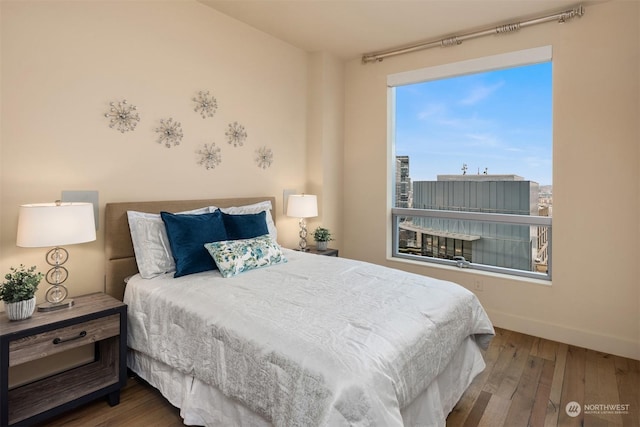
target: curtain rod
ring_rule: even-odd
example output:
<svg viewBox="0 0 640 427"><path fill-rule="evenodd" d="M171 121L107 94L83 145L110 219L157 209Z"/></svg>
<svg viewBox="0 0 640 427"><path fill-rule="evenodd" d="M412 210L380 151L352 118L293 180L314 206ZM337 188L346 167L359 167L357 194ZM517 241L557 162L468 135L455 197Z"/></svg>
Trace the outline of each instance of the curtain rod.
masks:
<svg viewBox="0 0 640 427"><path fill-rule="evenodd" d="M512 23L477 31L462 35L450 37L428 42L423 42L399 48L365 54L362 57L362 63L365 64L371 62L380 62L385 58L398 55L431 48L436 47L446 47L458 45L467 40L489 35L507 33L517 31L522 28L552 21L563 23L575 17L582 17L584 14L584 7L580 5L575 8L556 13L527 20L522 22Z"/></svg>

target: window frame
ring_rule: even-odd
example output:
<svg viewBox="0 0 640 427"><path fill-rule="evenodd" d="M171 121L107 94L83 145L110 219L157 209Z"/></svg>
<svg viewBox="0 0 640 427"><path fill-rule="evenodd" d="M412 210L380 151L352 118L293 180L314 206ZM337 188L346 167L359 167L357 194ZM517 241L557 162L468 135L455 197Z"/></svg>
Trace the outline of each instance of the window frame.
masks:
<svg viewBox="0 0 640 427"><path fill-rule="evenodd" d="M396 198L396 187L395 183L396 171L395 134L395 108L396 104L395 89L397 87L439 79L451 78L463 75L485 72L552 61L552 46L544 46L501 54L392 74L387 75L388 147L390 171L389 176L389 204L391 232L391 257L395 260L409 260L422 262L428 264L439 264L522 277L552 281L552 217L460 211L426 209L398 208L394 206ZM452 260L403 253L399 252L399 226L401 217L421 217L484 222L528 226L547 227L547 269L546 273L508 268L476 263L462 263Z"/></svg>

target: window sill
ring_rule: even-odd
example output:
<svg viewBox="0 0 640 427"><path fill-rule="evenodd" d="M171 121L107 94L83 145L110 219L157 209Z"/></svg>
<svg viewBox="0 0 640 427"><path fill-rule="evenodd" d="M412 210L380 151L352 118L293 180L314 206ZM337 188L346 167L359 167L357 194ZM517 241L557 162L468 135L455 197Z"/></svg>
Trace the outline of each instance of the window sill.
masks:
<svg viewBox="0 0 640 427"><path fill-rule="evenodd" d="M527 277L485 271L472 268L461 268L453 266L429 262L387 256L386 258L389 262L414 266L418 266L422 268L442 270L451 272L476 275L499 280L508 280L514 282L519 282L525 284L542 285L548 287L552 286L552 281Z"/></svg>

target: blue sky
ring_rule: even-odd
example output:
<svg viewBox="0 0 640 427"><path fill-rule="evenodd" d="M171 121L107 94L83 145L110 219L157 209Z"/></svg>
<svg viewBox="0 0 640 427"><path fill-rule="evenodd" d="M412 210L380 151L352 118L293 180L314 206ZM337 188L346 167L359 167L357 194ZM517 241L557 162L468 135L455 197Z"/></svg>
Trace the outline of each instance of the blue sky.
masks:
<svg viewBox="0 0 640 427"><path fill-rule="evenodd" d="M413 181L426 180L435 180L438 174L461 174L462 164L467 163L469 174L481 173L488 167L488 174L516 174L543 185L552 185L552 117L551 62L396 87L396 117L395 154L410 156L410 176Z"/></svg>

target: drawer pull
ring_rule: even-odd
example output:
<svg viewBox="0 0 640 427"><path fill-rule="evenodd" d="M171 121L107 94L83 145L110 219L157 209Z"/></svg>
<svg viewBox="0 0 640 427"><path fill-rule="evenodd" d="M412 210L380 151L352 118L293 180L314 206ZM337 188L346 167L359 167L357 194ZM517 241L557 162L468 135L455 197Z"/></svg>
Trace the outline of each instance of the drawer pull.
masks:
<svg viewBox="0 0 640 427"><path fill-rule="evenodd" d="M65 339L58 337L53 340L53 343L54 345L66 342L71 341L85 337L87 334L87 332L85 331L81 331L77 336Z"/></svg>

